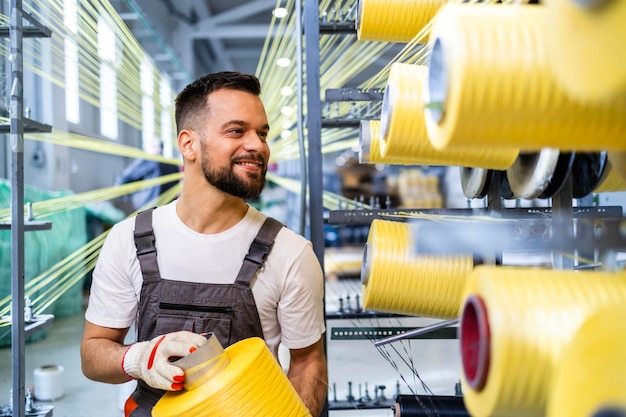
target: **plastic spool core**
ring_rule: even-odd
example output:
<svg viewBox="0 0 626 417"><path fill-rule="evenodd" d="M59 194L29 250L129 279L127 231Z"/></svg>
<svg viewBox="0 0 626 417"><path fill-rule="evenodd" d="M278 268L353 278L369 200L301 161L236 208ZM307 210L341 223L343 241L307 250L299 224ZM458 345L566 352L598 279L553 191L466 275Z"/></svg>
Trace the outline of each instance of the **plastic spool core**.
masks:
<svg viewBox="0 0 626 417"><path fill-rule="evenodd" d="M490 345L491 341L490 334L490 329L485 305L482 299L475 295L471 295L466 299L461 316L460 329L460 338L462 361L464 374L469 385L473 390L480 391L485 385L490 365Z"/></svg>
<svg viewBox="0 0 626 417"><path fill-rule="evenodd" d="M363 12L363 2L362 0L358 0L357 8L355 16L355 21L356 25L357 33L360 33L361 29L361 24ZM358 37L360 38L360 34Z"/></svg>
<svg viewBox="0 0 626 417"><path fill-rule="evenodd" d="M362 285L367 286L370 277L371 271L370 266L372 261L372 257L370 247L372 245L371 241L364 244L364 250L363 255L361 273L361 281Z"/></svg>
<svg viewBox="0 0 626 417"><path fill-rule="evenodd" d="M380 122L380 136L381 144L386 143L386 138L389 131L394 109L392 97L394 88L392 84L388 83L385 87L381 111Z"/></svg>
<svg viewBox="0 0 626 417"><path fill-rule="evenodd" d="M533 199L538 197L544 193L552 181L559 159L560 153L558 149L549 148L545 148L537 153L520 153L513 165L506 170L507 176L512 192L520 198L527 199Z"/></svg>
<svg viewBox="0 0 626 417"><path fill-rule="evenodd" d="M436 38L433 43L428 73L427 87L424 91L425 114L437 123L441 124L445 115L445 105L448 93L448 69L444 59L443 49L440 38Z"/></svg>
<svg viewBox="0 0 626 417"><path fill-rule="evenodd" d="M368 120L360 120L359 145L359 163L369 163L371 156L371 141L372 137L370 125Z"/></svg>
<svg viewBox="0 0 626 417"><path fill-rule="evenodd" d="M469 199L478 199L483 198L487 195L493 176L493 171L488 169L480 168L460 167L460 173L462 189L465 196Z"/></svg>

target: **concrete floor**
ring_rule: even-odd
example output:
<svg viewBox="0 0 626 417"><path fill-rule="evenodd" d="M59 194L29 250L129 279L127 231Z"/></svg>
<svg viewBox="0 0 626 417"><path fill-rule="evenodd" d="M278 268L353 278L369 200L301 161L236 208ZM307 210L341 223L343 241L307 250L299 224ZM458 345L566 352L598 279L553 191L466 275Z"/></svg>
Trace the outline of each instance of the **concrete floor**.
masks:
<svg viewBox="0 0 626 417"><path fill-rule="evenodd" d="M417 340L397 342L378 350L371 340L333 340L328 336L327 350L329 367L329 417L390 417L394 415L389 404L396 394L427 393L418 378L413 375L413 369L432 393L438 395L453 395L455 385L460 377L460 356L457 351L457 340ZM54 417L122 417L121 406L131 387L92 382L83 376L80 367L79 348L84 321L82 314L72 317L55 319L42 340L28 343L26 347L25 369L27 389L33 386L34 370L45 365L61 365L65 370L61 375L64 396L52 402L35 402L40 405L52 405ZM392 326L417 327L430 324L433 320L414 318L397 318L393 319L341 320L327 320L328 335L337 327L379 327ZM327 281L326 308L328 313L337 312L337 300L351 294L353 298L360 290L360 284L357 279ZM338 410L350 394L354 397L375 396L375 386L386 386L383 392L387 400L378 409ZM11 348L1 348L0 353L0 407L8 404L11 385Z"/></svg>

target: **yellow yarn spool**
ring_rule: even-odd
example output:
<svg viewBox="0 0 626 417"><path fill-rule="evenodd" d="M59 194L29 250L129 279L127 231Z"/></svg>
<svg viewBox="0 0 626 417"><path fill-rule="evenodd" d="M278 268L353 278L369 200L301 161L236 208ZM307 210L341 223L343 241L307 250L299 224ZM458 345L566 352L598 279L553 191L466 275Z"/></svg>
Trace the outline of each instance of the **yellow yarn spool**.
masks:
<svg viewBox="0 0 626 417"><path fill-rule="evenodd" d="M551 68L564 89L577 99L584 102L591 101L621 99L626 93L626 24L626 2L606 0L551 0L546 2L549 13L549 29L545 32L548 42Z"/></svg>
<svg viewBox="0 0 626 417"><path fill-rule="evenodd" d="M513 147L522 150L538 150L549 147L565 150L622 150L626 148L626 96L613 102L594 105L583 105L570 98L561 88L550 69L545 37L548 30L546 7L541 5L464 4L445 4L434 20L429 46L431 51L428 81L425 94L427 103L426 118L427 131L432 144L436 149L452 149L456 147Z"/></svg>
<svg viewBox="0 0 626 417"><path fill-rule="evenodd" d="M550 393L546 417L582 417L599 416L600 412L608 409L621 410L622 414L605 414L608 415L626 415L626 333L623 328L626 321L626 307L622 305L613 305L601 309L583 324L564 351L554 376L553 388Z"/></svg>
<svg viewBox="0 0 626 417"><path fill-rule="evenodd" d="M585 320L600 308L609 304L626 302L626 272L608 273L593 271L558 271L545 269L496 267L483 265L475 268L467 283L465 301L461 314L460 337L463 371L464 400L470 414L475 417L503 417L507 416L538 417L545 415L547 399L552 383L555 368L564 349Z"/></svg>
<svg viewBox="0 0 626 417"><path fill-rule="evenodd" d="M359 0L357 11L357 35L359 40L394 42L409 42L421 32L436 14L440 7L450 0ZM427 39L427 34L423 37Z"/></svg>
<svg viewBox="0 0 626 417"><path fill-rule="evenodd" d="M359 130L359 163L373 163L406 165L407 163L402 158L382 157L380 153L380 121L376 120L361 120Z"/></svg>
<svg viewBox="0 0 626 417"><path fill-rule="evenodd" d="M618 171L614 167L612 162L610 158L607 161L607 163L603 177L598 185L594 190L595 193L610 192L617 192L626 191L626 178L622 177Z"/></svg>
<svg viewBox="0 0 626 417"><path fill-rule="evenodd" d="M406 223L374 219L371 224L365 250L362 274L362 296L364 308L376 311L422 316L436 318L454 318L458 316L462 300L465 283L473 267L473 256L446 256L422 255L414 253L410 225Z"/></svg>
<svg viewBox="0 0 626 417"><path fill-rule="evenodd" d="M609 151L607 152L609 161L611 161L612 167L621 177L626 179L626 152Z"/></svg>
<svg viewBox="0 0 626 417"><path fill-rule="evenodd" d="M227 416L232 417L272 417L276 416L293 417L312 417L289 381L286 375L261 338L253 337L238 342L226 348L223 355L228 355L230 362L215 375L197 384L189 390L167 392L156 404L152 412L152 417L172 417L176 416L199 417Z"/></svg>
<svg viewBox="0 0 626 417"><path fill-rule="evenodd" d="M400 63L394 63L391 67L383 99L381 114L381 132L380 153L383 159L387 158L402 159L407 163L430 165L461 166L503 170L511 166L520 152L516 149L495 148L479 149L475 148L440 150L433 147L428 137L424 113L423 86L426 82L428 69L426 66Z"/></svg>

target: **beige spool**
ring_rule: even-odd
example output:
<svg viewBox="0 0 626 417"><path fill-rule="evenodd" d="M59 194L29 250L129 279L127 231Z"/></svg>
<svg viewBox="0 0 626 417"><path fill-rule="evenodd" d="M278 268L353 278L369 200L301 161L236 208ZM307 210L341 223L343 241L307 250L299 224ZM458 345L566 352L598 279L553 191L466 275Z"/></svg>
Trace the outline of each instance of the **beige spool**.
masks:
<svg viewBox="0 0 626 417"><path fill-rule="evenodd" d="M475 268L467 282L465 300L460 322L460 340L462 353L464 400L470 414L475 417L503 417L515 415L521 417L539 417L545 415L547 402L557 364L564 350L583 323L599 309L609 304L626 302L626 272L610 273L595 271L560 271L530 268L506 268L480 265Z"/></svg>
<svg viewBox="0 0 626 417"><path fill-rule="evenodd" d="M357 11L357 35L359 40L394 42L400 42L404 43L411 42L427 25L436 14L440 7L450 0L359 0ZM426 40L428 36L425 30L422 39Z"/></svg>
<svg viewBox="0 0 626 417"><path fill-rule="evenodd" d="M607 412L601 415L626 416L626 332L622 331L626 320L626 307L622 305L612 305L603 308L586 320L565 349L559 361L553 380L553 386L549 393L546 417L582 417L599 416L602 411ZM608 410L621 411L610 414Z"/></svg>
<svg viewBox="0 0 626 417"><path fill-rule="evenodd" d="M551 0L547 2L549 28L545 33L548 43L551 69L559 82L570 95L581 102L587 102L621 100L626 94L626 16L626 2L607 0Z"/></svg>
<svg viewBox="0 0 626 417"><path fill-rule="evenodd" d="M423 86L426 81L428 67L421 65L394 63L391 68L383 99L381 114L381 130L380 153L383 159L390 158L403 160L408 164L478 167L482 168L504 170L513 164L519 152L517 149L490 148L482 149L473 148L444 150L435 149L428 138L424 113Z"/></svg>
<svg viewBox="0 0 626 417"><path fill-rule="evenodd" d="M211 417L215 416L246 417L252 416L265 417L312 417L289 381L286 375L261 338L253 337L238 342L226 348L221 356L207 360L208 372L197 371L192 385L181 391L168 391L157 403L152 411L152 417Z"/></svg>
<svg viewBox="0 0 626 417"><path fill-rule="evenodd" d="M465 283L473 267L472 256L447 256L421 255L413 252L413 240L409 223L375 219L371 224L365 249L362 273L362 291L363 307L369 310L438 318L454 318L458 316L463 294Z"/></svg>
<svg viewBox="0 0 626 417"><path fill-rule="evenodd" d="M429 46L431 53L426 91L426 126L431 142L436 149L453 149L457 147L513 147L525 152L547 148L587 151L606 150L624 150L626 146L626 95L619 101L594 105L578 103L565 94L550 70L545 35L548 30L546 7L541 5L521 5L469 4L465 3L444 5L434 21Z"/></svg>

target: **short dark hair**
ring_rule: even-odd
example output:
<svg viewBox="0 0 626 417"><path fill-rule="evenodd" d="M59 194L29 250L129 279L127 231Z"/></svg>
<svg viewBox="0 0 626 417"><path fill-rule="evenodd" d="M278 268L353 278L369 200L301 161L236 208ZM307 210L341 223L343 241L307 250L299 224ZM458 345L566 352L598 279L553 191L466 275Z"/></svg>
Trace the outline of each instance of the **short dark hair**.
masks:
<svg viewBox="0 0 626 417"><path fill-rule="evenodd" d="M189 84L178 94L175 100L175 119L177 127L177 132L189 127L197 113L201 109L207 104L207 98L209 94L217 90L224 89L229 89L247 92L259 96L261 92L260 82L256 76L246 73L231 71L225 71L205 75Z"/></svg>

